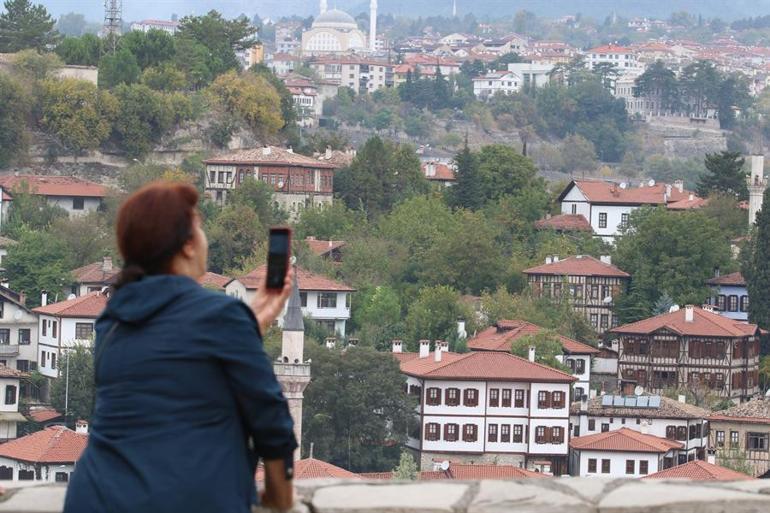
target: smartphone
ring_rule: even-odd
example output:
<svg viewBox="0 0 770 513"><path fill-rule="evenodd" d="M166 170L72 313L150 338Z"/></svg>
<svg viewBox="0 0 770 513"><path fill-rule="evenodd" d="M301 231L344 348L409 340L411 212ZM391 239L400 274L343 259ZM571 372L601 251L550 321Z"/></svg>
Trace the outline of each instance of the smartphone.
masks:
<svg viewBox="0 0 770 513"><path fill-rule="evenodd" d="M267 289L278 290L283 289L290 259L291 237L291 229L284 227L270 228L268 248L267 277Z"/></svg>

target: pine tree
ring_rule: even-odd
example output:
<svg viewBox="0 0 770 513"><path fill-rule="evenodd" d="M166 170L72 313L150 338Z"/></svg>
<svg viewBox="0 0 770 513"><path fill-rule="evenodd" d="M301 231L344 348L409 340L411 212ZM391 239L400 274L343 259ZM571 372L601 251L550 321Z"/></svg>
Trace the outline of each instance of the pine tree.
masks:
<svg viewBox="0 0 770 513"><path fill-rule="evenodd" d="M29 0L6 0L4 4L6 13L0 14L0 53L13 53L26 49L33 49L44 51L58 43L59 35L54 28L55 22L43 5L32 5Z"/></svg>
<svg viewBox="0 0 770 513"><path fill-rule="evenodd" d="M742 200L748 199L748 193L746 181L746 174L743 170L745 159L741 158L740 153L724 151L720 153L707 154L705 161L707 172L700 179L697 185L696 191L702 198L714 193L721 193L733 195Z"/></svg>
<svg viewBox="0 0 770 513"><path fill-rule="evenodd" d="M454 160L456 168L456 183L450 190L451 195L450 202L454 207L476 210L482 207L484 202L481 179L478 167L478 162L476 156L470 151L466 138L466 143L462 151L456 155Z"/></svg>
<svg viewBox="0 0 770 513"><path fill-rule="evenodd" d="M401 453L399 464L393 471L394 478L398 480L416 480L418 469L413 457L410 453L405 451Z"/></svg>
<svg viewBox="0 0 770 513"><path fill-rule="evenodd" d="M752 238L751 243L747 249L750 253L744 259L742 272L746 281L749 298L749 316L750 322L754 323L765 329L770 328L770 207L770 189L766 189L763 200L765 207L758 212L756 220L756 230Z"/></svg>

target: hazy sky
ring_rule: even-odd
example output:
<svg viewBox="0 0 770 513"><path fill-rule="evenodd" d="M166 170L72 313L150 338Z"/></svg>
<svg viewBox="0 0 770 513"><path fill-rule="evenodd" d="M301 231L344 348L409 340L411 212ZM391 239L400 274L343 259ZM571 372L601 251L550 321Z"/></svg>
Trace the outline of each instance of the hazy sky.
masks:
<svg viewBox="0 0 770 513"><path fill-rule="evenodd" d="M545 16L558 16L580 12L587 15L603 17L614 10L620 15L666 17L673 11L684 10L709 17L719 16L727 21L737 18L770 14L770 0L457 0L460 15L471 11L478 16L511 14L520 9L528 9ZM169 18L173 12L179 15L204 13L211 9L216 9L229 16L245 13L250 16L258 12L262 16L280 16L294 14L305 16L317 13L318 0L123 0L124 18L129 21L145 18ZM452 0L379 0L379 12L412 16L423 15L450 14ZM72 11L85 14L90 20L99 21L103 18L103 0L34 0L44 4L55 16ZM330 7L337 6L356 14L366 9L368 0L328 0Z"/></svg>

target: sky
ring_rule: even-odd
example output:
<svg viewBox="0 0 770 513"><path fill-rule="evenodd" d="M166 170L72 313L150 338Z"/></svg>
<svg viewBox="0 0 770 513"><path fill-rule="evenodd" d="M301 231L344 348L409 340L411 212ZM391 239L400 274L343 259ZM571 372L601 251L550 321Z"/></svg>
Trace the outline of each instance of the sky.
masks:
<svg viewBox="0 0 770 513"><path fill-rule="evenodd" d="M521 9L528 9L539 15L555 17L578 12L595 17L603 17L614 10L621 16L641 16L666 17L673 11L684 10L707 17L720 17L726 21L749 16L770 15L770 0L457 0L459 15L472 11L479 17L512 14ZM189 14L202 14L211 9L216 9L228 16L235 16L242 13L252 16L256 13L263 17L277 17L295 14L305 16L318 13L318 0L123 0L124 19L130 21L148 18L169 19L173 13L183 16ZM406 16L451 15L452 0L379 0L379 12ZM83 13L90 21L102 21L104 0L35 0L45 5L54 16L72 12ZM368 0L328 0L330 8L335 6L349 11L355 15L367 9Z"/></svg>

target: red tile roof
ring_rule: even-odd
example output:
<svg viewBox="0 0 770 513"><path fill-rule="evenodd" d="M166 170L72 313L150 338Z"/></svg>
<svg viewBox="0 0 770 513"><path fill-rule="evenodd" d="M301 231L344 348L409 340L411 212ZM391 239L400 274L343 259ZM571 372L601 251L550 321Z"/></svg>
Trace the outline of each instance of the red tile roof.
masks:
<svg viewBox="0 0 770 513"><path fill-rule="evenodd" d="M297 267L296 272L299 288L302 291L328 291L351 292L356 290L344 284L325 277L310 272L301 268ZM263 265L244 276L237 278L246 288L256 290L264 283L267 265Z"/></svg>
<svg viewBox="0 0 770 513"><path fill-rule="evenodd" d="M338 166L296 153L283 148L271 146L269 147L238 151L238 152L221 155L204 161L207 164L234 164L264 166L280 166L335 169Z"/></svg>
<svg viewBox="0 0 770 513"><path fill-rule="evenodd" d="M540 473L510 465L478 464L456 464L452 463L447 471L426 471L420 472L419 480L442 480L446 479L467 480L510 480L524 478L543 478L548 477Z"/></svg>
<svg viewBox="0 0 770 513"><path fill-rule="evenodd" d="M206 272L198 281L198 283L205 287L224 290L226 284L230 282L232 279L226 276L211 272Z"/></svg>
<svg viewBox="0 0 770 513"><path fill-rule="evenodd" d="M571 383L576 379L567 373L506 353L493 351L478 351L463 354L444 352L440 362L435 362L434 351L427 358L416 358L400 363L401 372L408 375L430 379L442 379L540 382L554 382Z"/></svg>
<svg viewBox="0 0 770 513"><path fill-rule="evenodd" d="M71 272L77 283L88 283L111 284L117 277L120 273L120 269L112 265L111 259L108 266L104 261L97 262L89 264L73 270Z"/></svg>
<svg viewBox="0 0 770 513"><path fill-rule="evenodd" d="M628 48L612 44L597 47L587 50L586 54L587 53L608 54L627 54L632 53L632 50Z"/></svg>
<svg viewBox="0 0 770 513"><path fill-rule="evenodd" d="M757 424L770 424L770 401L763 398L757 398L722 411L716 412L708 418L712 421L720 421L737 422Z"/></svg>
<svg viewBox="0 0 770 513"><path fill-rule="evenodd" d="M577 214L562 214L539 220L534 223L535 228L540 230L551 229L557 231L577 231L592 232L593 230L590 223L588 221L583 215Z"/></svg>
<svg viewBox="0 0 770 513"><path fill-rule="evenodd" d="M666 469L644 477L643 479L685 479L699 481L727 481L750 480L755 479L745 474L700 460L695 460L690 462Z"/></svg>
<svg viewBox="0 0 770 513"><path fill-rule="evenodd" d="M707 281L707 284L712 285L724 285L745 286L746 282L740 271L713 278Z"/></svg>
<svg viewBox="0 0 770 513"><path fill-rule="evenodd" d="M27 374L7 366L3 364L0 364L0 378L20 378L27 377Z"/></svg>
<svg viewBox="0 0 770 513"><path fill-rule="evenodd" d="M88 294L68 300L50 304L33 309L33 312L59 317L80 318L97 318L102 312L106 306L108 300L107 296L99 292L93 292Z"/></svg>
<svg viewBox="0 0 770 513"><path fill-rule="evenodd" d="M62 426L51 426L42 430L0 445L0 457L13 459L31 463L73 463L77 461L87 445L88 435L77 433Z"/></svg>
<svg viewBox="0 0 770 513"><path fill-rule="evenodd" d="M614 265L605 263L600 260L588 255L578 255L562 259L549 264L545 264L524 270L523 273L528 274L541 274L563 276L595 276L625 278L630 278L629 274L621 270Z"/></svg>
<svg viewBox="0 0 770 513"><path fill-rule="evenodd" d="M48 421L62 417L62 414L55 410L51 408L39 407L34 407L30 409L28 416L30 418L34 421L39 423L43 423Z"/></svg>
<svg viewBox="0 0 770 513"><path fill-rule="evenodd" d="M693 307L693 321L688 323L685 319L687 306L678 310L614 328L609 331L613 333L626 334L649 334L661 329L666 329L683 336L722 337L730 337L728 338L751 336L757 333L758 329L756 325L739 322L698 307Z"/></svg>
<svg viewBox="0 0 770 513"><path fill-rule="evenodd" d="M313 237L307 237L305 240L311 251L318 256L322 256L327 254L334 250L342 247L346 244L345 241L319 240Z"/></svg>
<svg viewBox="0 0 770 513"><path fill-rule="evenodd" d="M418 358L420 353L412 352L403 352L401 353L391 353L400 363L404 363Z"/></svg>
<svg viewBox="0 0 770 513"><path fill-rule="evenodd" d="M688 198L668 203L666 207L670 210L674 210L678 211L701 208L709 202L707 198L694 197L690 198Z"/></svg>
<svg viewBox="0 0 770 513"><path fill-rule="evenodd" d="M6 175L0 177L0 186L4 189L8 189L11 193L25 182L29 185L30 192L47 196L58 196L97 197L102 198L107 196L107 189L103 186L93 182L70 176L19 175Z"/></svg>
<svg viewBox="0 0 770 513"><path fill-rule="evenodd" d="M669 187L665 184L661 183L650 186L646 185L641 187L630 186L623 188L616 183L594 180L578 180L570 183L558 198L561 202L563 198L574 186L578 188L589 202L599 204L649 205L661 205L687 199L692 193L686 190L681 191L675 186ZM667 190L671 195L666 196Z"/></svg>
<svg viewBox="0 0 770 513"><path fill-rule="evenodd" d="M683 447L683 443L642 433L626 428L612 431L572 438L570 442L570 447L579 450L611 451L616 452L636 452L665 453L672 449L678 449Z"/></svg>
<svg viewBox="0 0 770 513"><path fill-rule="evenodd" d="M359 475L329 463L313 458L300 459L294 463L294 480L321 479L328 478L343 479L362 479ZM255 477L256 481L264 481L264 469L260 466L257 470Z"/></svg>
<svg viewBox="0 0 770 513"><path fill-rule="evenodd" d="M510 352L512 343L522 337L539 333L544 328L522 320L502 320L482 331L467 341L468 348L477 351L495 351ZM566 352L576 354L598 354L599 350L591 346L558 334L563 347Z"/></svg>
<svg viewBox="0 0 770 513"><path fill-rule="evenodd" d="M438 162L428 162L421 165L423 173L428 180L439 181L443 182L450 181L454 182L456 179L454 170L449 165Z"/></svg>

